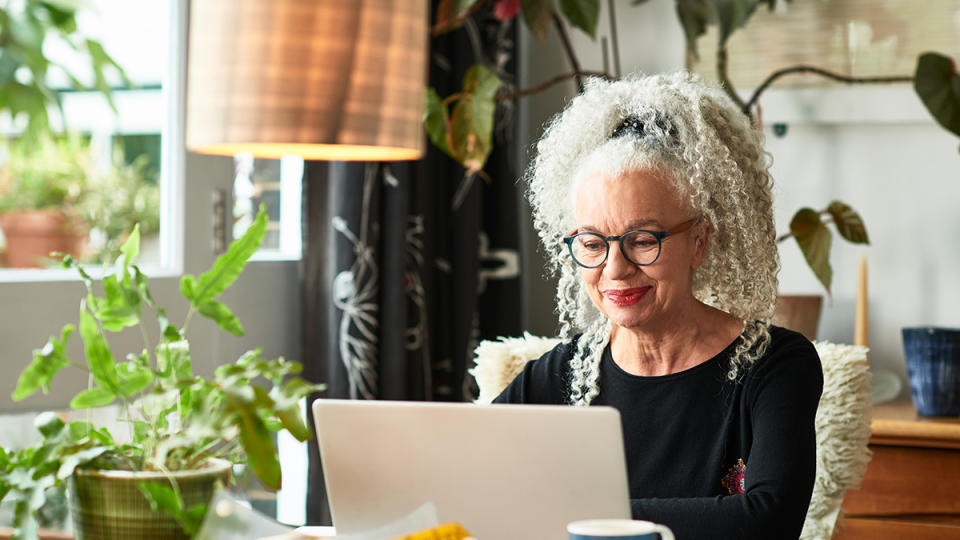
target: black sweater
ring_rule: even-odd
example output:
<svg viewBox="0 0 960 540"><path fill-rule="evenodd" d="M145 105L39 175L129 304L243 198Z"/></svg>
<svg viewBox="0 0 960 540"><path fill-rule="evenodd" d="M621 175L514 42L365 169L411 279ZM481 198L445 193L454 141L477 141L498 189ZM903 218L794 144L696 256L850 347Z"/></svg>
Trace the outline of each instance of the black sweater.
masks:
<svg viewBox="0 0 960 540"><path fill-rule="evenodd" d="M600 392L592 404L615 406L622 418L633 517L669 525L679 539L746 538L778 539L799 537L812 492L816 466L816 441L814 419L823 385L821 365L813 345L800 334L772 326L772 341L765 355L735 382L726 377L734 344L710 360L685 371L658 377L633 376L616 366L607 347L603 355L599 384ZM574 345L565 342L529 364L495 401L501 403L563 404L569 402L569 362Z"/></svg>

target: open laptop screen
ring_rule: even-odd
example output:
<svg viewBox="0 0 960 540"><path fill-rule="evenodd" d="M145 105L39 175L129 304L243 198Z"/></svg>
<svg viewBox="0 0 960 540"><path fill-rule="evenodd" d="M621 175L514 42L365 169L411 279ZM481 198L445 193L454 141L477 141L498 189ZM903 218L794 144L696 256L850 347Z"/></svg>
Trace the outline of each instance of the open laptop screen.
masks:
<svg viewBox="0 0 960 540"><path fill-rule="evenodd" d="M479 539L565 539L567 522L581 519L630 517L629 497L619 412L609 407L578 408L563 406L495 405L318 399L312 406L334 526L338 533L352 533L377 528L402 517L426 503L434 503L440 522L458 522Z"/></svg>

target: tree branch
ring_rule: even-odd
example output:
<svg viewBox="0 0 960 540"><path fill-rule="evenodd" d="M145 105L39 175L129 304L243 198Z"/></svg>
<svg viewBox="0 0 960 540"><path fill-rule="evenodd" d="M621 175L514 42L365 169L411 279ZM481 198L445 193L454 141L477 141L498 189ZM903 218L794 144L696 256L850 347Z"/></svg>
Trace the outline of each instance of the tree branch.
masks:
<svg viewBox="0 0 960 540"><path fill-rule="evenodd" d="M615 80L615 77L605 72L589 71L574 71L558 75L549 80L530 88L511 92L503 92L499 93L494 97L497 101L516 98L538 93L560 82L573 78L578 78L584 76L592 76L601 77L608 80Z"/></svg>
<svg viewBox="0 0 960 540"><path fill-rule="evenodd" d="M831 72L824 69L806 65L800 65L774 71L755 91L747 103L742 106L743 113L750 115L750 111L757 102L760 96L773 82L779 78L789 74L800 73L811 73L819 75L832 80L849 84L865 84L911 82L915 79L911 76L856 77L842 75Z"/></svg>
<svg viewBox="0 0 960 540"><path fill-rule="evenodd" d="M716 68L718 77L723 89L731 99L747 116L752 118L749 110L734 89L728 78L727 67L728 63L726 46L717 51L717 63Z"/></svg>
<svg viewBox="0 0 960 540"><path fill-rule="evenodd" d="M578 87L578 93L583 93L584 87L582 79L579 74L581 70L579 62L574 52L562 20L558 14L554 13L552 16L553 23L557 29L560 39L572 68Z"/></svg>

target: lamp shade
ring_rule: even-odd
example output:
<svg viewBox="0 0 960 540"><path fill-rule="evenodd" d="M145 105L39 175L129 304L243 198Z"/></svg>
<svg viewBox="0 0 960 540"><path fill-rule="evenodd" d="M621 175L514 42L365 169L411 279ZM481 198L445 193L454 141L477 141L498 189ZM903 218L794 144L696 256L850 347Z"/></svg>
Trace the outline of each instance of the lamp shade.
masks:
<svg viewBox="0 0 960 540"><path fill-rule="evenodd" d="M274 158L286 155L299 155L306 159L352 160L404 160L420 158L424 152L423 113L427 63L428 11L426 0L191 0L187 87L187 149L202 153L229 155L247 152L259 157Z"/></svg>

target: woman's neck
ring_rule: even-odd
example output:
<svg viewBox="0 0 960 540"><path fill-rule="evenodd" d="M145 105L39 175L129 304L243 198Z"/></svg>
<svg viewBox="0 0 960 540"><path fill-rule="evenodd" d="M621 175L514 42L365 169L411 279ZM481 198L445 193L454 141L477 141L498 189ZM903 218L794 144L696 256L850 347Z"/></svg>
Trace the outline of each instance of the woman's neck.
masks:
<svg viewBox="0 0 960 540"><path fill-rule="evenodd" d="M643 376L660 376L687 370L706 361L720 353L739 336L744 326L743 321L724 312L696 301L696 305L676 319L674 323L663 325L658 329L634 328L630 329L614 326L611 335L610 344L612 357L619 367L631 374Z"/></svg>

